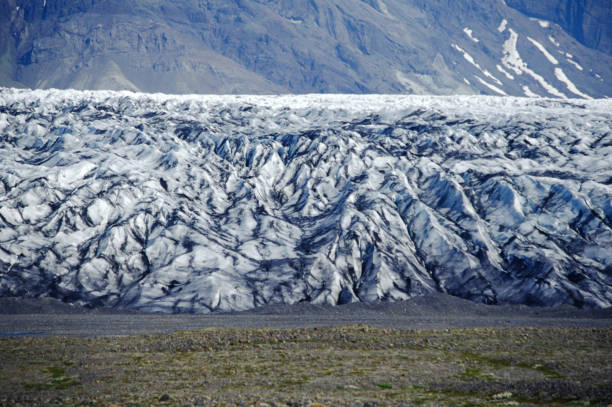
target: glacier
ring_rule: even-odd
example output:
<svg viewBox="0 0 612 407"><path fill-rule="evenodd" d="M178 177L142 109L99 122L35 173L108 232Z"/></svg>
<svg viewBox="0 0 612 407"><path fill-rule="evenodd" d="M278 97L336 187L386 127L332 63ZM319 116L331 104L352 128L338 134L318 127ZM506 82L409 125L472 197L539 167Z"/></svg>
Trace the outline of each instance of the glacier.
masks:
<svg viewBox="0 0 612 407"><path fill-rule="evenodd" d="M612 100L566 100L485 96L320 95L281 96L179 96L106 91L24 90L1 88L0 93L0 296L53 297L70 303L157 312L209 312L246 310L268 304L341 304L353 302L398 301L433 292L442 292L479 302L600 308L612 306Z"/></svg>

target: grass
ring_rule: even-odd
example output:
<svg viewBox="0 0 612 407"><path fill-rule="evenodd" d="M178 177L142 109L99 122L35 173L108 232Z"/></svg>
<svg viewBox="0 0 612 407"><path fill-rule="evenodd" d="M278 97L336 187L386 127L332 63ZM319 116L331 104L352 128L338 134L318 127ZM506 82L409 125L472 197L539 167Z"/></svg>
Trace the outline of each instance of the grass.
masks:
<svg viewBox="0 0 612 407"><path fill-rule="evenodd" d="M464 355L466 359L475 361L489 366L493 368L501 368L515 366L527 369L531 369L540 372L546 376L551 378L562 379L564 376L557 372L554 368L537 363L532 365L523 361L513 362L512 360L489 357L472 352L465 352Z"/></svg>
<svg viewBox="0 0 612 407"><path fill-rule="evenodd" d="M612 329L538 329L512 328L409 331L353 326L348 327L276 330L227 330L209 329L171 334L112 338L0 338L0 405L118 406L203 405L335 406L398 405L512 406L516 405L589 406L606 406L612 403Z"/></svg>
<svg viewBox="0 0 612 407"><path fill-rule="evenodd" d="M49 366L41 370L49 375L48 379L44 382L36 383L26 383L25 388L32 391L57 390L62 390L67 389L73 386L77 386L81 384L79 381L70 376L66 376L65 372L66 368L63 366Z"/></svg>

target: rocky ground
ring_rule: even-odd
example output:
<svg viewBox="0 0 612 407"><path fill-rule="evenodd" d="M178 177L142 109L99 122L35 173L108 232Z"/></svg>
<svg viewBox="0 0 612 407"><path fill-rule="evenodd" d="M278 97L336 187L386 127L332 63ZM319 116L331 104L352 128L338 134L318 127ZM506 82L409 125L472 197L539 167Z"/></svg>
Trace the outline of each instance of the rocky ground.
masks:
<svg viewBox="0 0 612 407"><path fill-rule="evenodd" d="M384 329L358 326L299 329L209 329L162 335L98 338L34 337L0 339L0 405L128 406L171 405L189 406L206 405L293 406L463 405L480 406L551 405L609 405L612 401L612 329L500 328L417 330Z"/></svg>
<svg viewBox="0 0 612 407"><path fill-rule="evenodd" d="M267 307L244 313L206 315L118 313L107 309L85 310L50 300L0 299L0 406L29 405L96 406L235 406L393 406L426 405L490 406L543 405L564 406L609 405L612 401L612 323L609 310L581 310L574 308L534 308L514 306L487 306L440 294L392 304L355 304L333 307L308 305Z"/></svg>
<svg viewBox="0 0 612 407"><path fill-rule="evenodd" d="M83 337L165 334L181 331L212 328L225 329L268 329L315 328L357 325L368 325L373 327L424 330L458 328L484 328L501 327L586 329L593 328L612 328L612 309L592 310L580 309L569 306L550 308L506 305L502 306L486 305L442 294L433 294L394 303L376 303L372 304L356 303L337 306L326 306L303 303L291 306L281 305L263 307L246 312L203 314L160 314L133 312L106 308L88 309L66 304L49 298L40 299L0 298L0 337L21 336L60 336Z"/></svg>

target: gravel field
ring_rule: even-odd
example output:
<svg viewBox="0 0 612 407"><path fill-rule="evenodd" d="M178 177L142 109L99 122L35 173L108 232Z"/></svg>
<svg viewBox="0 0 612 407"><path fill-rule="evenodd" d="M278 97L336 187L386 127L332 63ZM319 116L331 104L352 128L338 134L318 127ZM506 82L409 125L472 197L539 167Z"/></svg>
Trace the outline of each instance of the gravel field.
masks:
<svg viewBox="0 0 612 407"><path fill-rule="evenodd" d="M0 406L201 406L305 407L364 406L608 406L612 401L612 329L522 328L486 328L423 330L385 329L359 326L287 329L211 329L177 332L172 334L103 338L25 337L0 339Z"/></svg>
<svg viewBox="0 0 612 407"><path fill-rule="evenodd" d="M572 307L550 308L540 308L521 306L490 306L440 294L423 297L417 297L405 302L372 304L358 303L334 307L305 304L290 306L270 306L247 312L238 313L197 315L189 314L151 314L122 312L106 309L85 310L48 299L28 300L9 298L0 298L0 336L111 336L173 333L177 331L210 328L305 328L362 324L382 328L413 329L477 328L490 327L549 327L572 328L612 328L612 309L598 310L580 310Z"/></svg>

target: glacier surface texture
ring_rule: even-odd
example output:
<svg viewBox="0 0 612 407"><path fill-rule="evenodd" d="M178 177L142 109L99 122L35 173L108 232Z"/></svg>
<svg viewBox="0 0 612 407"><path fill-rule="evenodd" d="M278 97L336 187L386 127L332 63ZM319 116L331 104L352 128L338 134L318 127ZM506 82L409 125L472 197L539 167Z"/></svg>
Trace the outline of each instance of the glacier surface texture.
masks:
<svg viewBox="0 0 612 407"><path fill-rule="evenodd" d="M502 97L368 96L322 95L288 96L168 96L124 92L32 91L1 89L0 94L0 296L51 297L85 305L167 312L202 312L244 310L267 304L306 302L329 304L401 300L436 290L480 302L557 306L565 303L594 309L612 305L612 100L561 100Z"/></svg>

